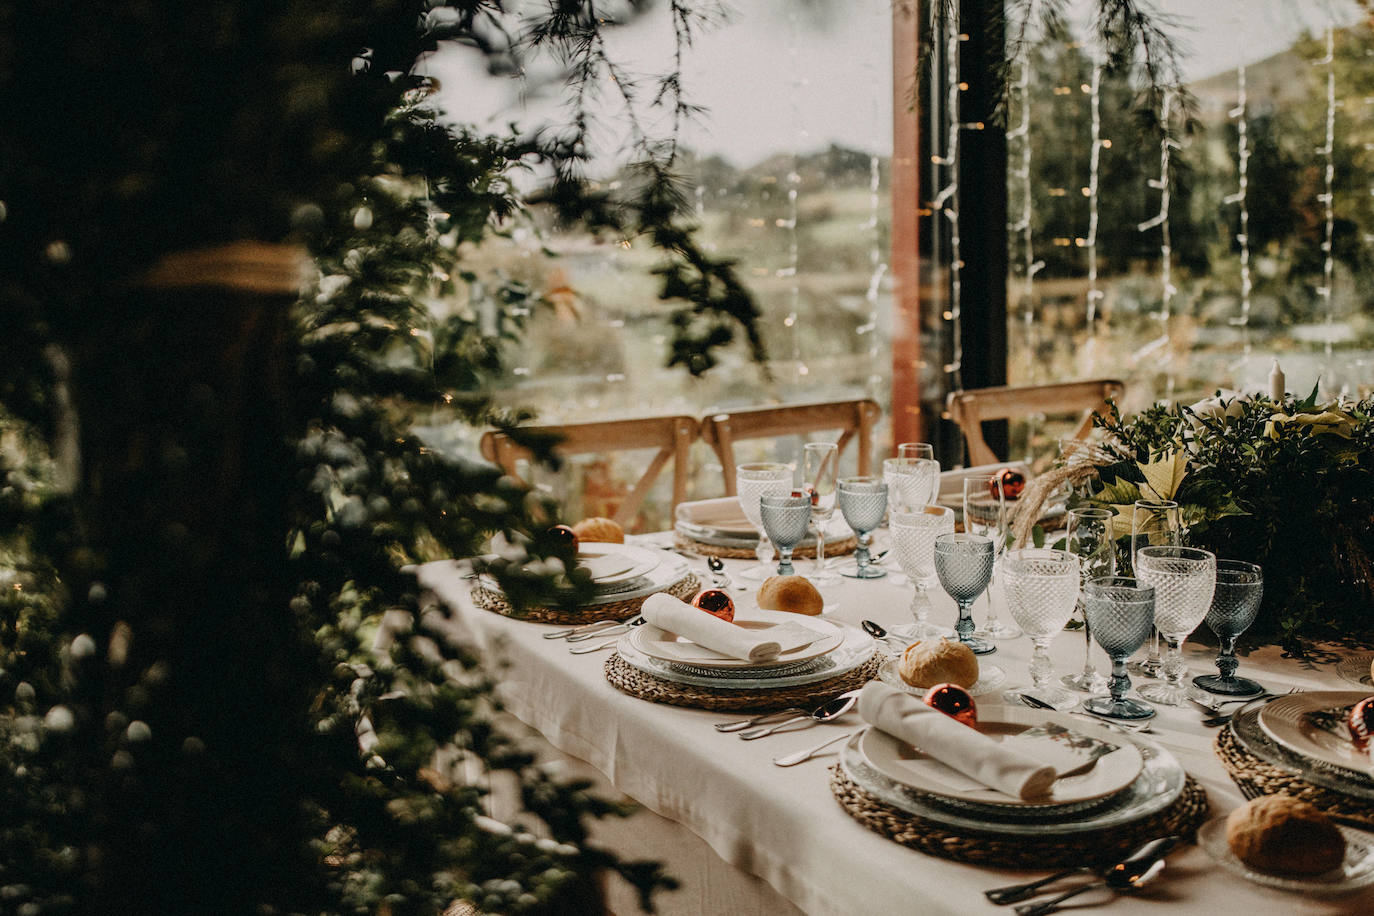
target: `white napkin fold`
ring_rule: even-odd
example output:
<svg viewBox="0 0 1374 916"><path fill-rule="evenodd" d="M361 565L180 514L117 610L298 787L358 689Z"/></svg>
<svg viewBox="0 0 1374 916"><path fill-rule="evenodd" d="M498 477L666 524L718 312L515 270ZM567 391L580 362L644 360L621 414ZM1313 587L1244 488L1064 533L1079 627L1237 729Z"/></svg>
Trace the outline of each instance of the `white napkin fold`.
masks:
<svg viewBox="0 0 1374 916"><path fill-rule="evenodd" d="M665 593L657 593L648 597L642 605L641 612L648 623L669 631L728 657L754 662L768 661L780 653L782 645L765 630L750 630L723 620Z"/></svg>
<svg viewBox="0 0 1374 916"><path fill-rule="evenodd" d="M988 787L1013 797L1028 799L1043 795L1049 791L1056 779L1055 769L986 736L925 704L922 700L875 680L865 686L859 697L858 710L864 721L885 732L916 747L929 756Z"/></svg>

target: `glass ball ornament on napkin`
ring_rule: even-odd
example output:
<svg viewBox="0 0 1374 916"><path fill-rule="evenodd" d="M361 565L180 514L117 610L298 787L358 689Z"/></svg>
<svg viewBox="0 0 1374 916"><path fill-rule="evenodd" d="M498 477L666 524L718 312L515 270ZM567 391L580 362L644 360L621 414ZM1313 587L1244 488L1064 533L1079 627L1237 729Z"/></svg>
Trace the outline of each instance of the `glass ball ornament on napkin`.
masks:
<svg viewBox="0 0 1374 916"><path fill-rule="evenodd" d="M556 525L549 529L549 534L554 541L561 545L566 545L574 553L578 552L580 539L570 526L560 524Z"/></svg>
<svg viewBox="0 0 1374 916"><path fill-rule="evenodd" d="M735 605L733 600L727 592L721 589L710 588L702 591L695 596L692 601L693 606L727 622L733 622L735 614Z"/></svg>
<svg viewBox="0 0 1374 916"><path fill-rule="evenodd" d="M973 697L965 688L953 683L943 683L929 688L924 697L925 704L972 728L976 728L977 720L976 706Z"/></svg>
<svg viewBox="0 0 1374 916"><path fill-rule="evenodd" d="M1371 737L1374 737L1374 697L1369 697L1355 704L1351 709L1347 721L1347 727L1357 747L1363 749L1368 747Z"/></svg>
<svg viewBox="0 0 1374 916"><path fill-rule="evenodd" d="M993 499L998 499L998 485L1000 480L1001 497L1006 501L1014 501L1020 498L1026 486L1026 475L1013 468L1003 468L992 476L989 481L989 490Z"/></svg>

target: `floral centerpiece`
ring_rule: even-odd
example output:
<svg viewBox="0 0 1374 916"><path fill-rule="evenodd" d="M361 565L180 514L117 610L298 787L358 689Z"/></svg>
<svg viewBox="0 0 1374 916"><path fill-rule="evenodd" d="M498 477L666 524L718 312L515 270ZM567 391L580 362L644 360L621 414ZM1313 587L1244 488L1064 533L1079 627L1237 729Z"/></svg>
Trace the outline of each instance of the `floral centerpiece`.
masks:
<svg viewBox="0 0 1374 916"><path fill-rule="evenodd" d="M1066 482L1074 488L1073 502L1106 506L1118 511L1116 534L1123 543L1129 540L1133 503L1143 497L1178 501L1187 542L1226 557L1258 562L1265 570L1265 602L1251 635L1296 649L1305 638L1374 638L1374 399L1318 404L1315 390L1305 399L1219 394L1194 405L1154 406L1127 420L1115 407L1095 424L1107 435L1103 442L1072 449L1054 470L1037 480L1027 502L1041 501ZM1029 540L1039 507L1027 504L1014 521L1017 539Z"/></svg>

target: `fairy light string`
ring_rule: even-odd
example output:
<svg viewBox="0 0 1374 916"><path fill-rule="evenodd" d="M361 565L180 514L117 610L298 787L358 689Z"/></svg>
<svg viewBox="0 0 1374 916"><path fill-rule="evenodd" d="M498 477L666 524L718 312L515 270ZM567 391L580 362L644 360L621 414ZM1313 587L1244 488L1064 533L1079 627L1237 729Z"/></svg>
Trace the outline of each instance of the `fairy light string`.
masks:
<svg viewBox="0 0 1374 916"><path fill-rule="evenodd" d="M1172 256L1170 226L1170 181L1169 172L1171 153L1181 145L1172 137L1170 130L1172 91L1166 89L1163 94L1160 118L1162 135L1160 142L1160 178L1147 180L1148 187L1160 191L1160 210L1154 217L1138 224L1137 229L1142 232L1158 227L1161 231L1160 261L1161 309L1154 317L1161 323L1161 335L1149 342L1135 352L1134 358L1138 361L1169 345L1173 298L1177 292L1172 276ZM1172 355L1166 361L1166 399L1172 397L1175 382Z"/></svg>
<svg viewBox="0 0 1374 916"><path fill-rule="evenodd" d="M787 206L787 217L777 221L787 234L788 252L787 264L775 272L775 277L788 280L788 310L783 323L789 331L792 364L798 381L809 375L809 369L803 360L799 313L800 293L798 227L798 202L800 183L798 147L805 143L809 133L802 127L801 98L810 81L803 75L798 52L798 26L796 8L793 4L789 9L788 18L791 37L789 52L790 72L794 74L790 95L790 110L795 132L789 170L785 179Z"/></svg>
<svg viewBox="0 0 1374 916"><path fill-rule="evenodd" d="M1248 227L1249 223L1248 196L1248 169L1250 154L1248 139L1248 110L1246 66L1243 60L1237 66L1237 104L1227 114L1237 122L1237 158L1238 188L1236 192L1224 198L1223 202L1228 205L1239 204L1239 229L1234 238L1239 245L1240 281L1240 314L1231 320L1231 324L1241 329L1243 353L1241 364L1245 363L1251 354L1250 322L1252 282L1250 261L1251 255Z"/></svg>
<svg viewBox="0 0 1374 916"><path fill-rule="evenodd" d="M1321 247L1324 255L1322 284L1316 290L1323 304L1325 332L1324 353L1328 358L1332 355L1334 338L1334 321L1332 292L1334 268L1333 243L1334 222L1333 189L1335 168L1334 163L1335 124L1337 103L1335 88L1334 49L1334 27L1328 27L1325 38L1325 55L1317 64L1326 66L1326 93L1325 134L1324 145L1316 151L1325 159L1324 176L1324 191L1317 197L1323 207L1324 223L1324 239Z"/></svg>
<svg viewBox="0 0 1374 916"><path fill-rule="evenodd" d="M1095 367L1098 326L1098 312L1105 293L1098 287L1098 242L1101 150L1110 147L1110 141L1101 137L1101 87L1102 65L1098 56L1094 53L1090 87L1090 112L1091 134L1089 168L1089 180L1087 191L1089 210L1088 227L1083 246L1086 252L1088 271L1088 290L1086 296L1086 328L1088 335L1088 355L1090 372Z"/></svg>
<svg viewBox="0 0 1374 916"><path fill-rule="evenodd" d="M931 202L932 211L943 212L950 224L949 283L949 308L944 312L949 324L951 344L951 359L943 367L952 390L962 389L962 366L963 348L961 318L961 277L962 263L960 250L958 165L959 141L962 124L960 117L959 43L967 37L959 32L957 7L951 4L944 7L942 25L946 54L946 147L943 155L933 157L933 163L944 170L945 182Z"/></svg>

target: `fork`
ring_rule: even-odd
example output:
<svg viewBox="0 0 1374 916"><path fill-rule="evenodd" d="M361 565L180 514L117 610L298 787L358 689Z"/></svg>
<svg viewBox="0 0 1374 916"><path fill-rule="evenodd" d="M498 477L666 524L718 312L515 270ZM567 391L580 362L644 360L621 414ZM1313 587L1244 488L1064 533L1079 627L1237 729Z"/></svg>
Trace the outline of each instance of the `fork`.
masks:
<svg viewBox="0 0 1374 916"><path fill-rule="evenodd" d="M715 729L722 732L731 732L738 731L758 725L762 725L775 719L787 718L807 712L800 707L790 707L783 710L762 714L749 719L713 724Z"/></svg>
<svg viewBox="0 0 1374 916"><path fill-rule="evenodd" d="M1250 702L1262 699L1270 699L1280 696L1297 694L1304 692L1305 688L1294 687L1285 694L1268 694L1253 698L1230 712L1203 718L1202 724L1207 727L1219 727L1229 724L1237 711L1244 708Z"/></svg>

